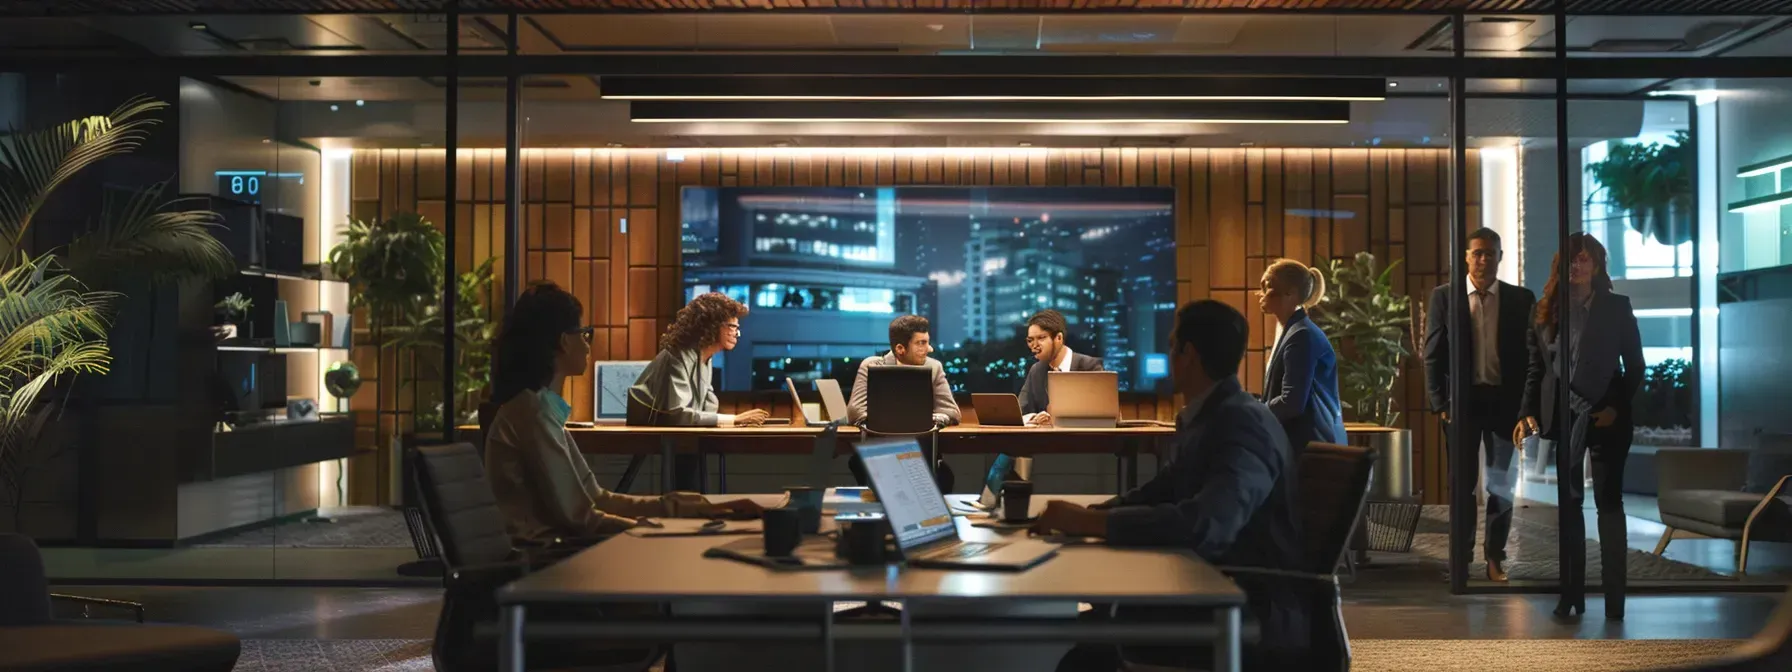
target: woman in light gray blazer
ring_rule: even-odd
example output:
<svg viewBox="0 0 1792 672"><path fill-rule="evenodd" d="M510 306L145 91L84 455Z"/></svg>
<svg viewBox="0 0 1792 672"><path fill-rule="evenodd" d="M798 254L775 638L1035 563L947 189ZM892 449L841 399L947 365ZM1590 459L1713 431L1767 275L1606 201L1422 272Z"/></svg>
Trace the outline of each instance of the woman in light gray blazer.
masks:
<svg viewBox="0 0 1792 672"><path fill-rule="evenodd" d="M678 312L660 341L660 351L629 389L627 424L661 426L755 426L763 424L768 415L763 409L752 409L736 414L719 413L719 402L712 385L712 357L719 352L732 350L739 340L741 319L749 312L746 306L720 293L711 292L698 296Z"/></svg>
<svg viewBox="0 0 1792 672"><path fill-rule="evenodd" d="M1633 438L1632 399L1643 378L1645 367L1638 326L1629 298L1613 292L1604 246L1589 234L1575 233L1568 238L1569 277L1565 287L1557 277L1561 256L1551 263L1552 273L1537 308L1533 355L1523 401L1524 416L1515 432L1520 441L1526 433L1540 433L1556 442L1561 597L1555 612L1560 617L1585 612L1586 532L1583 511L1585 475L1583 464L1590 451L1600 544L1605 617L1613 621L1623 619L1626 573L1627 526L1621 500L1625 465ZM1558 325L1564 301L1567 306L1568 324ZM1567 417L1560 417L1563 397L1567 404Z"/></svg>

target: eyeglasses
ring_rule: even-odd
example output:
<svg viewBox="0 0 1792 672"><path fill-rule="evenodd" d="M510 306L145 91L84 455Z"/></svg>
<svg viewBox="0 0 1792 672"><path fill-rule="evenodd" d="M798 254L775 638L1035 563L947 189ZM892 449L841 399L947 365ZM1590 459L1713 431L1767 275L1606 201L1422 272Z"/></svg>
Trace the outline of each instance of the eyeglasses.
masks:
<svg viewBox="0 0 1792 672"><path fill-rule="evenodd" d="M724 331L736 334L741 333L741 326L737 323L730 323L723 325Z"/></svg>
<svg viewBox="0 0 1792 672"><path fill-rule="evenodd" d="M588 345L593 341L595 332L598 327L592 326L586 326L584 327L572 330L566 333L576 334L580 336Z"/></svg>

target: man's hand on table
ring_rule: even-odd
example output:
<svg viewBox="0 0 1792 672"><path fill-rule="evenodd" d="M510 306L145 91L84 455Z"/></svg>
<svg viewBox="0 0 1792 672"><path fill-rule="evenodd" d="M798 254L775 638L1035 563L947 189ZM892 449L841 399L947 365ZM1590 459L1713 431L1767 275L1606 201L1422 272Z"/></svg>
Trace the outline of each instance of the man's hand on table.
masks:
<svg viewBox="0 0 1792 672"><path fill-rule="evenodd" d="M1053 500L1048 502L1045 509L1031 529L1036 533L1047 534L1058 531L1070 536L1083 537L1106 537L1108 514L1104 511L1092 509L1088 507L1060 500Z"/></svg>

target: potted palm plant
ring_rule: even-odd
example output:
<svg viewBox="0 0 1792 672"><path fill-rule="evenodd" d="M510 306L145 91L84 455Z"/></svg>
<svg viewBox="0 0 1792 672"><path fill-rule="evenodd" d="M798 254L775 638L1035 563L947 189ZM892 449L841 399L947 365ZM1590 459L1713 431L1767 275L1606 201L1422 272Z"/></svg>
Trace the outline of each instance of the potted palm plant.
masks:
<svg viewBox="0 0 1792 672"><path fill-rule="evenodd" d="M1589 202L1602 195L1613 208L1627 213L1631 228L1663 245L1676 245L1690 241L1692 237L1691 217L1693 194L1691 171L1694 160L1685 130L1675 132L1668 143L1617 143L1611 146L1605 159L1589 164L1585 169L1600 187L1589 196Z"/></svg>
<svg viewBox="0 0 1792 672"><path fill-rule="evenodd" d="M1410 297L1396 294L1391 281L1399 261L1380 267L1373 255L1363 251L1347 261L1334 259L1321 266L1329 290L1314 311L1315 322L1326 332L1337 355L1340 394L1350 442L1366 446L1378 454L1369 498L1379 503L1368 508L1369 528L1369 548L1401 552L1409 551L1420 512L1412 485L1411 430L1398 426L1401 414L1395 390L1405 358L1411 354L1407 343L1413 321Z"/></svg>
<svg viewBox="0 0 1792 672"><path fill-rule="evenodd" d="M0 133L0 373L0 485L14 514L9 519L14 531L21 528L22 493L27 471L43 460L40 436L47 419L43 394L71 374L105 374L111 363L108 335L113 310L122 294L102 289L120 283L121 268L144 274L152 284L223 276L235 272L231 255L209 230L221 221L217 213L179 209L179 203L162 201L166 184L153 184L122 198L103 199L96 226L60 249L26 250L38 214L56 191L84 170L107 159L135 151L158 121L153 115L169 105L146 96L128 100L108 114L76 119L50 128Z"/></svg>

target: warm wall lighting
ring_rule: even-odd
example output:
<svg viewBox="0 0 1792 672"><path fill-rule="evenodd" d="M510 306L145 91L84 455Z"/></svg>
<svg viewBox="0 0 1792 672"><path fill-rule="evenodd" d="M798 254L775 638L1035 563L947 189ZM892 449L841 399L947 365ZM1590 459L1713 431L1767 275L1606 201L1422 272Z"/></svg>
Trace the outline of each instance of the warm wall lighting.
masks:
<svg viewBox="0 0 1792 672"><path fill-rule="evenodd" d="M769 123L1017 123L1176 124L1285 124L1348 123L1350 103L1334 102L1279 103L1273 102L1152 102L1122 106L1082 102L1031 103L946 101L942 102L895 101L891 102L851 101L803 102L775 101L637 101L630 104L630 121L645 123L752 122Z"/></svg>
<svg viewBox="0 0 1792 672"><path fill-rule="evenodd" d="M940 101L1384 101L1386 80L1375 78L1207 77L833 77L822 76L736 77L705 76L687 77L617 77L601 79L602 98L617 100L808 101L895 100Z"/></svg>

